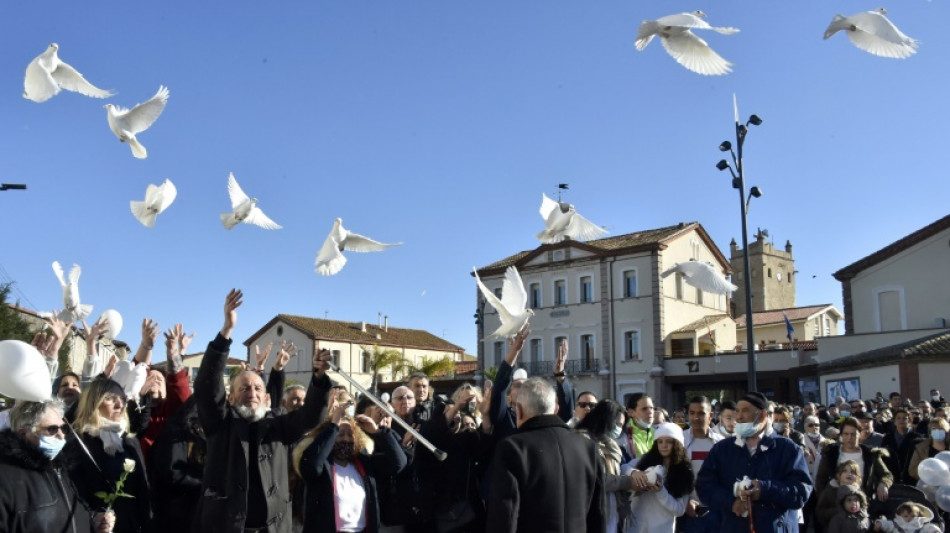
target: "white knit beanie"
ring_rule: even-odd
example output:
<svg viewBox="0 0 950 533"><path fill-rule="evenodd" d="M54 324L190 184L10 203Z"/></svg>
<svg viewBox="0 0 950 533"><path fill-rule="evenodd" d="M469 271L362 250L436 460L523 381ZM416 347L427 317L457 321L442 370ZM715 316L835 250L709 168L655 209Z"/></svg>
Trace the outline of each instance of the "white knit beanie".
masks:
<svg viewBox="0 0 950 533"><path fill-rule="evenodd" d="M682 444L684 444L684 437L683 430L675 423L661 423L655 430L654 435L654 441L655 441L662 437L670 437L678 441Z"/></svg>

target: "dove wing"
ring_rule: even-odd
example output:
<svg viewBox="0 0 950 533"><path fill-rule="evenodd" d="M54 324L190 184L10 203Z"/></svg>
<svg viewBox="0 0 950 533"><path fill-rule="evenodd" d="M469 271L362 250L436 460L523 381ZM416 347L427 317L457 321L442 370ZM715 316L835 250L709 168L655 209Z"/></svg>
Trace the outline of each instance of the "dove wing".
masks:
<svg viewBox="0 0 950 533"><path fill-rule="evenodd" d="M65 282L64 272L59 262L55 260L52 264L52 268L60 283L64 288L66 285L66 280Z"/></svg>
<svg viewBox="0 0 950 533"><path fill-rule="evenodd" d="M646 20L641 23L638 29L635 45L638 51L642 51L652 40L660 28L657 22L658 21Z"/></svg>
<svg viewBox="0 0 950 533"><path fill-rule="evenodd" d="M568 226L564 232L567 235L576 240L590 240L598 238L608 233L606 230L598 226L579 214L575 212Z"/></svg>
<svg viewBox="0 0 950 533"><path fill-rule="evenodd" d="M264 214L262 210L255 205L250 211L248 215L244 220L244 222L255 225L268 230L282 229L282 226L276 223Z"/></svg>
<svg viewBox="0 0 950 533"><path fill-rule="evenodd" d="M542 203L540 207L539 212L543 219L546 221L552 212L559 207L557 202L555 202L548 197L542 192Z"/></svg>
<svg viewBox="0 0 950 533"><path fill-rule="evenodd" d="M675 263L673 266L661 273L661 278L665 278L677 272L681 271L680 267L681 263Z"/></svg>
<svg viewBox="0 0 950 533"><path fill-rule="evenodd" d="M511 315L519 315L523 313L526 308L527 302L527 294L521 277L516 268L512 266L506 270L505 277L502 288L502 292L501 303Z"/></svg>
<svg viewBox="0 0 950 533"><path fill-rule="evenodd" d="M348 251L361 252L376 252L384 250L391 247L401 245L401 243L391 243L393 244L382 243L356 233L348 232L342 243L343 248Z"/></svg>
<svg viewBox="0 0 950 533"><path fill-rule="evenodd" d="M691 13L681 13L677 14L669 15L660 18L655 21L658 26L665 27L669 26L674 27L697 28L702 29L710 29L710 25L701 18Z"/></svg>
<svg viewBox="0 0 950 533"><path fill-rule="evenodd" d="M168 98L168 89L161 85L159 90L152 98L145 102L137 105L127 112L123 118L127 125L130 132L134 134L140 133L150 127L160 115L164 109Z"/></svg>
<svg viewBox="0 0 950 533"><path fill-rule="evenodd" d="M689 70L704 75L721 75L731 72L731 64L713 51L704 40L687 30L687 31L673 35L668 38L662 38L661 42L666 50L676 61Z"/></svg>
<svg viewBox="0 0 950 533"><path fill-rule="evenodd" d="M713 267L705 263L691 262L690 265L695 265L695 267L690 269L690 273L686 278L686 282L695 287L707 292L722 294L730 294L738 288L729 282Z"/></svg>
<svg viewBox="0 0 950 533"><path fill-rule="evenodd" d="M324 263L332 260L341 254L338 243L331 234L325 240L317 256L316 261L318 263Z"/></svg>
<svg viewBox="0 0 950 533"><path fill-rule="evenodd" d="M69 273L69 283L75 286L77 285L81 274L81 268L78 264L74 264L72 268Z"/></svg>
<svg viewBox="0 0 950 533"><path fill-rule="evenodd" d="M486 287L480 279L474 267L473 270L478 287L488 303L499 313L499 317L502 323L505 323L512 318L512 314L505 306L502 301L498 299L493 292ZM503 286L503 296L505 292L504 285ZM505 284L507 284L507 280L506 278Z"/></svg>
<svg viewBox="0 0 950 533"><path fill-rule="evenodd" d="M851 22L856 26L857 31L848 31L847 34L852 43L859 48L877 56L893 58L906 58L915 53L918 43L901 32L882 14L875 12L865 12L850 17Z"/></svg>
<svg viewBox="0 0 950 533"><path fill-rule="evenodd" d="M153 184L149 184L146 190L144 202L147 207L156 207L161 203L162 188Z"/></svg>
<svg viewBox="0 0 950 533"><path fill-rule="evenodd" d="M24 82L24 97L36 102L44 102L58 93L60 89L50 73L39 64L40 56L30 62L26 70Z"/></svg>
<svg viewBox="0 0 950 533"><path fill-rule="evenodd" d="M173 183L170 180L166 179L160 187L158 187L160 196L160 203L157 211L162 212L170 206L177 197L177 189Z"/></svg>
<svg viewBox="0 0 950 533"><path fill-rule="evenodd" d="M78 71L71 66L61 61L52 74L52 78L64 89L82 94L94 98L107 98L113 96L114 92L97 88L86 80Z"/></svg>
<svg viewBox="0 0 950 533"><path fill-rule="evenodd" d="M236 209L240 205L250 200L250 198L244 192L234 177L233 173L229 173L228 190L231 202L232 210Z"/></svg>

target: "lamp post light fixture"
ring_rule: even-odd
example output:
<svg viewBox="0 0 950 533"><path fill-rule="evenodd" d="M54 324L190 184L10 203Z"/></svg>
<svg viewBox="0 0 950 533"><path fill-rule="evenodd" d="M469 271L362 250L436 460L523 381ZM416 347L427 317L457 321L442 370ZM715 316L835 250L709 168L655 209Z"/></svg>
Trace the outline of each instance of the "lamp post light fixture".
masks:
<svg viewBox="0 0 950 533"><path fill-rule="evenodd" d="M750 202L753 197L757 198L763 196L760 187L753 186L746 197L742 160L743 147L749 125L757 126L762 123L762 119L756 115L751 115L745 125L741 124L738 119L738 113L736 109L736 138L735 151L730 141L723 141L719 146L720 152L729 152L732 159L732 165L725 159L720 160L715 167L720 171L729 170L732 177L732 187L739 190L744 272L745 308L747 339L746 338L748 368L748 392L757 392L755 350L753 328L750 261L748 247L747 216Z"/></svg>

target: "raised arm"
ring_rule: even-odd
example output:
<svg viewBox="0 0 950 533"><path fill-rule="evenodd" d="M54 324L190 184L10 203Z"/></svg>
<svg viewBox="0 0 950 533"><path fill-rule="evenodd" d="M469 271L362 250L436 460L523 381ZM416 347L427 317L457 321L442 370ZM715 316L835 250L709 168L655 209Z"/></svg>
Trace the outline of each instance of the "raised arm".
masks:
<svg viewBox="0 0 950 533"><path fill-rule="evenodd" d="M286 376L283 370L296 352L296 348L293 343L282 342L273 366L267 380L266 388L271 400L271 409L278 409L281 405L284 387L286 382ZM267 352L269 352L271 344L268 344Z"/></svg>
<svg viewBox="0 0 950 533"><path fill-rule="evenodd" d="M558 405L558 415L563 421L568 422L573 416L575 405L574 389L565 372L565 368L568 352L568 344L566 339L562 339L559 345L554 367L554 374L556 382L556 390Z"/></svg>
<svg viewBox="0 0 950 533"><path fill-rule="evenodd" d="M100 358L97 351L99 338L108 328L109 324L106 318L102 317L89 328L83 320L83 325L85 332L86 350L86 359L83 366L82 377L84 380L88 380L104 371L105 364Z"/></svg>
<svg viewBox="0 0 950 533"><path fill-rule="evenodd" d="M500 416L502 416L508 406L507 397L511 384L513 372L513 368L517 362L517 359L523 347L525 340L530 332L527 322L517 335L512 339L511 344L504 360L500 366L493 385L489 413L493 424L497 422Z"/></svg>
<svg viewBox="0 0 950 533"><path fill-rule="evenodd" d="M216 433L227 414L227 407L225 388L221 377L225 368L230 347L232 341L231 336L237 320L237 309L242 303L243 294L240 290L232 289L227 296L224 305L224 325L215 339L210 342L204 354L194 385L195 389L196 403L201 424L206 434L210 435Z"/></svg>
<svg viewBox="0 0 950 533"><path fill-rule="evenodd" d="M280 425L281 441L286 444L292 444L301 438L305 433L325 419L329 402L330 390L333 384L326 373L329 368L328 362L333 357L328 349L321 349L313 359L313 368L311 380L303 406L291 413L280 415L277 419Z"/></svg>
<svg viewBox="0 0 950 533"><path fill-rule="evenodd" d="M142 321L141 332L141 341L134 357L135 364L142 363L147 365L151 365L151 359L154 343L160 330L157 322L147 318Z"/></svg>

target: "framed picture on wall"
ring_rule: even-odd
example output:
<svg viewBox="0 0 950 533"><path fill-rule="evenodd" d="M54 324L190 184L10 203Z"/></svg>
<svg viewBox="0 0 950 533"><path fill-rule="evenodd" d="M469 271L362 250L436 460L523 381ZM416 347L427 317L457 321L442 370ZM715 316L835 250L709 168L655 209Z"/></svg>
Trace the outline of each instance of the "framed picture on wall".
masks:
<svg viewBox="0 0 950 533"><path fill-rule="evenodd" d="M861 399L860 379L859 376L826 381L825 385L826 389L826 403L831 404L837 396L841 396L847 401Z"/></svg>
<svg viewBox="0 0 950 533"><path fill-rule="evenodd" d="M801 399L799 403L802 404L810 402L821 403L820 386L819 381L817 377L808 376L806 377L799 378L798 383L799 392Z"/></svg>

